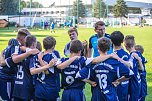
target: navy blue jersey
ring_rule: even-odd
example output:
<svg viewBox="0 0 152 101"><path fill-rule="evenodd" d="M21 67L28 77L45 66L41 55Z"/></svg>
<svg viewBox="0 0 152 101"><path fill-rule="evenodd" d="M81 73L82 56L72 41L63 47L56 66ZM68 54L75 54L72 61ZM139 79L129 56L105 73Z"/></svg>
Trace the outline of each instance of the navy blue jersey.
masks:
<svg viewBox="0 0 152 101"><path fill-rule="evenodd" d="M93 52L93 57L95 57L99 56L98 47L97 49L98 43L98 35L96 34L92 36L91 36L89 40L89 48L92 49L93 47L94 54ZM111 43L110 49L107 53L109 54L113 52L113 48ZM110 39L110 35L105 33L104 36L105 37L109 39Z"/></svg>
<svg viewBox="0 0 152 101"><path fill-rule="evenodd" d="M7 82L3 81L0 80L0 96L2 100L4 100L8 101L9 99L8 93L7 90ZM0 71L2 69L1 65L0 67Z"/></svg>
<svg viewBox="0 0 152 101"><path fill-rule="evenodd" d="M82 56L83 57L81 57L78 59L77 59L70 64L69 66L62 70L61 69L61 73L62 81L61 79L62 88L67 89L73 89L71 88L76 89L81 89L81 91L84 87L85 83L82 81L75 79L76 77L77 72L83 68L86 64L89 64L86 62L90 62L89 61L89 58L88 61L87 60L86 58ZM61 58L60 61L57 61L60 63L65 61L69 59L70 58Z"/></svg>
<svg viewBox="0 0 152 101"><path fill-rule="evenodd" d="M0 70L0 79L8 81L15 79L15 76L17 71L16 64L15 65L11 57L13 54L18 54L19 50L19 46L15 46L9 45L4 51L3 56L4 54L4 58L5 60L7 65L6 66L2 66L4 67Z"/></svg>
<svg viewBox="0 0 152 101"><path fill-rule="evenodd" d="M146 76L146 68L145 63L146 65L147 61L143 56L141 53L140 55L139 55L142 61L143 68L141 69L143 70L139 70L139 73Z"/></svg>
<svg viewBox="0 0 152 101"><path fill-rule="evenodd" d="M58 51L56 50L53 51L53 53L57 56L55 57L60 58L60 55Z"/></svg>
<svg viewBox="0 0 152 101"><path fill-rule="evenodd" d="M48 99L49 100L53 98L51 97L56 98L60 97L59 96L59 94L58 94L60 90L60 78L59 73L57 69L58 68L51 67L53 68L49 68L49 70L48 68L49 74L42 73L44 72L38 74L35 86L35 96L38 98L44 99ZM51 60L55 58L59 58L59 54L56 53L58 53L56 50L56 52L45 54L42 59L47 65ZM40 63L35 59L34 58L35 62L31 62L32 65L30 66L34 68L39 68Z"/></svg>
<svg viewBox="0 0 152 101"><path fill-rule="evenodd" d="M67 57L69 57L70 53L70 46L71 42L70 42L68 43L67 43L64 49L64 55ZM84 48L81 52L81 56L84 56Z"/></svg>
<svg viewBox="0 0 152 101"><path fill-rule="evenodd" d="M141 88L141 79L139 73L139 64L137 59L131 54L136 53L137 53L140 58L141 54L139 52L135 51L130 53L130 57L129 61L131 65L131 69L134 73L134 76L130 79L129 80L129 89L130 99L128 100L133 101L138 101Z"/></svg>
<svg viewBox="0 0 152 101"><path fill-rule="evenodd" d="M89 69L87 68L82 69L79 73L79 78L83 79L87 77L92 75L92 80L96 82L97 82L97 87L94 88L92 92L92 101L103 101L101 100L106 101L104 100L109 101L117 101L117 96L115 87L112 85L112 81L113 83L117 78L118 80L118 75L127 77L127 78L131 76L129 75L132 75L132 73L125 65L114 59L110 58L101 63L95 64L97 65L92 65ZM98 89L95 89L96 88Z"/></svg>
<svg viewBox="0 0 152 101"><path fill-rule="evenodd" d="M141 81L141 85L140 98L143 97L145 97L147 94L147 86L146 73L146 68L145 63L146 65L147 61L141 54L141 57L143 68L142 70L139 70Z"/></svg>
<svg viewBox="0 0 152 101"><path fill-rule="evenodd" d="M127 81L121 82L121 84L117 86L117 93L119 101L127 101L128 97L128 92L129 80L125 80ZM125 61L128 61L129 63L129 54L125 51L123 50L125 49L122 49L114 51L119 57Z"/></svg>
<svg viewBox="0 0 152 101"><path fill-rule="evenodd" d="M32 60L33 62L33 56L30 56L28 57L22 61L22 62L18 64L18 70L15 82L13 96L19 98L23 99L28 100L33 98L34 89L33 82L33 78L30 72L30 66L31 68L30 63Z"/></svg>

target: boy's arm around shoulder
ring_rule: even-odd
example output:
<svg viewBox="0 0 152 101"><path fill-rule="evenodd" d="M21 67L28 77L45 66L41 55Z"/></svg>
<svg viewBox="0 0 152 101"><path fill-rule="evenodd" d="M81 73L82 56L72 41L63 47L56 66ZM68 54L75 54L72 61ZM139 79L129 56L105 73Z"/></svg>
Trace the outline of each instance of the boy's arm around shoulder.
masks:
<svg viewBox="0 0 152 101"><path fill-rule="evenodd" d="M79 56L75 56L71 58L70 58L62 63L57 63L57 68L62 70L63 69L64 69L68 66L74 61L79 58L81 57Z"/></svg>
<svg viewBox="0 0 152 101"><path fill-rule="evenodd" d="M41 66L38 68L31 68L30 71L31 75L37 74L47 70L48 69L52 67L53 67L57 60L56 59L52 59L49 63L50 64L45 65L41 67Z"/></svg>

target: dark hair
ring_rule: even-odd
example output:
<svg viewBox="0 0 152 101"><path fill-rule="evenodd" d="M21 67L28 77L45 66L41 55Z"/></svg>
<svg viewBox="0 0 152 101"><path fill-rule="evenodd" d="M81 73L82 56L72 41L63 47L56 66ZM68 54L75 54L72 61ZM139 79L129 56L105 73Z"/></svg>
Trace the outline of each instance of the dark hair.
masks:
<svg viewBox="0 0 152 101"><path fill-rule="evenodd" d="M37 41L35 36L33 35L29 35L25 37L25 45L26 47L30 47L33 43L37 43L35 42Z"/></svg>
<svg viewBox="0 0 152 101"><path fill-rule="evenodd" d="M98 26L104 26L106 24L102 21L99 21L95 23L95 29L98 29Z"/></svg>
<svg viewBox="0 0 152 101"><path fill-rule="evenodd" d="M101 51L105 53L106 52L110 49L110 45L111 43L109 39L105 37L101 37L103 38L99 38L98 41L98 46L100 50Z"/></svg>
<svg viewBox="0 0 152 101"><path fill-rule="evenodd" d="M135 43L134 36L132 35L128 35L124 38L126 39L124 40L127 47L130 48L134 47Z"/></svg>
<svg viewBox="0 0 152 101"><path fill-rule="evenodd" d="M124 35L119 31L115 31L111 34L110 38L112 42L115 46L121 46L121 43L123 43Z"/></svg>
<svg viewBox="0 0 152 101"><path fill-rule="evenodd" d="M51 49L56 45L56 41L55 38L52 37L52 36L48 36L44 38L43 41L43 46L45 50Z"/></svg>
<svg viewBox="0 0 152 101"><path fill-rule="evenodd" d="M42 51L42 46L40 42L38 40L37 43L36 48L40 51Z"/></svg>
<svg viewBox="0 0 152 101"><path fill-rule="evenodd" d="M142 55L144 51L144 50L143 46L139 45L135 45L135 50L139 51Z"/></svg>
<svg viewBox="0 0 152 101"><path fill-rule="evenodd" d="M11 38L8 43L8 45L14 46L18 46L19 44L18 40L13 38Z"/></svg>
<svg viewBox="0 0 152 101"><path fill-rule="evenodd" d="M73 40L70 45L70 52L73 53L78 53L78 52L83 50L83 45L81 41L79 40Z"/></svg>
<svg viewBox="0 0 152 101"><path fill-rule="evenodd" d="M71 27L68 31L68 33L72 33L74 30L77 34L78 36L78 32L76 28L75 27Z"/></svg>

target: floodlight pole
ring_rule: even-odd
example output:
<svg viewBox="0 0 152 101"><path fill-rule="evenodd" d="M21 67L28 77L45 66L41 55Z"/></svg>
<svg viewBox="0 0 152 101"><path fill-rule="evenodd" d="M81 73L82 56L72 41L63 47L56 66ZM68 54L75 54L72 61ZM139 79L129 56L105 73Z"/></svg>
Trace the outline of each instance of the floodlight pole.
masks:
<svg viewBox="0 0 152 101"><path fill-rule="evenodd" d="M77 0L77 21L78 23L79 13L79 0Z"/></svg>
<svg viewBox="0 0 152 101"><path fill-rule="evenodd" d="M32 13L31 10L32 4L32 0L30 0L30 27L31 25L31 17Z"/></svg>
<svg viewBox="0 0 152 101"><path fill-rule="evenodd" d="M108 4L107 0L106 0L106 4L107 16L108 18L108 13L109 9L108 8Z"/></svg>
<svg viewBox="0 0 152 101"><path fill-rule="evenodd" d="M20 17L21 9L20 4L21 6L21 0L19 0L19 26L20 24Z"/></svg>
<svg viewBox="0 0 152 101"><path fill-rule="evenodd" d="M100 19L102 16L102 0L100 0Z"/></svg>

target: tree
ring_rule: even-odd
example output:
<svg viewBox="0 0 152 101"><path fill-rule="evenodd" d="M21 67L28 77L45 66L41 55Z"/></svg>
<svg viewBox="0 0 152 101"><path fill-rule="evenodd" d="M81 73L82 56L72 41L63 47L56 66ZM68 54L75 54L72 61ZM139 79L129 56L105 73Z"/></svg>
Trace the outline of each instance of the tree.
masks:
<svg viewBox="0 0 152 101"><path fill-rule="evenodd" d="M117 17L115 18L120 17L121 19L122 22L122 17L126 17L126 16L128 13L128 8L125 1L123 0L117 0L116 4L113 6L113 11L112 11L114 15L114 17Z"/></svg>
<svg viewBox="0 0 152 101"><path fill-rule="evenodd" d="M85 7L81 0L77 0L75 1L74 1L72 9L72 14L73 16L77 16L78 18L81 17L85 17L86 13L85 14L85 10L86 12Z"/></svg>
<svg viewBox="0 0 152 101"><path fill-rule="evenodd" d="M105 14L106 16L106 6L104 2L102 1L104 0L96 0L96 1L93 5L93 16L99 18L103 17L101 18L106 17Z"/></svg>
<svg viewBox="0 0 152 101"><path fill-rule="evenodd" d="M38 2L32 2L32 6L31 4L32 8L42 8L44 6ZM25 3L27 4L27 8L30 8L30 2L28 1Z"/></svg>
<svg viewBox="0 0 152 101"><path fill-rule="evenodd" d="M21 6L20 4L21 9L20 7L21 11L22 9L27 7L27 5L25 1L21 1Z"/></svg>
<svg viewBox="0 0 152 101"><path fill-rule="evenodd" d="M0 14L3 15L14 15L18 14L18 0L1 0L1 7Z"/></svg>

